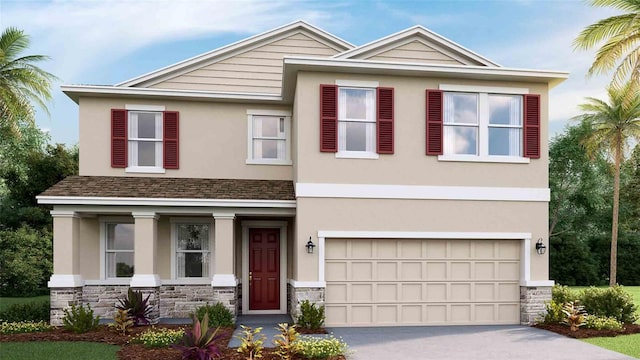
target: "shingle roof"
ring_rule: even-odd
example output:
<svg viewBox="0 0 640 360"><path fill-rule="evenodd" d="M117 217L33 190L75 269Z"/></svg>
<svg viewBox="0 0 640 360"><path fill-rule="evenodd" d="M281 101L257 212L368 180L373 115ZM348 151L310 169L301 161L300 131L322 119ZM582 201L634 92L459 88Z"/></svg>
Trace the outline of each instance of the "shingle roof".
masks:
<svg viewBox="0 0 640 360"><path fill-rule="evenodd" d="M145 198L208 199L270 200L295 200L295 195L293 182L288 180L217 179L177 178L143 177L117 177L95 176L71 176L64 179L43 192L40 196L91 197Z"/></svg>

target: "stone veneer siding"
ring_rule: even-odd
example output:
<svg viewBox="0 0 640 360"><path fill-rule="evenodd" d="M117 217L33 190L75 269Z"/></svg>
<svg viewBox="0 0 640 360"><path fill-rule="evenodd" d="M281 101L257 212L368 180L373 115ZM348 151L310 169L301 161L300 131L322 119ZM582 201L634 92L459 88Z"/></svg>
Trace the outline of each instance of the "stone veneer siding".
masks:
<svg viewBox="0 0 640 360"><path fill-rule="evenodd" d="M295 320L298 316L300 312L300 303L305 300L309 300L310 302L315 304L319 306L324 306L325 300L325 288L315 288L301 287L297 288L290 285L291 286L290 290L289 301L290 302L288 307L291 317Z"/></svg>
<svg viewBox="0 0 640 360"><path fill-rule="evenodd" d="M73 305L77 305L82 304L83 298L83 287L76 287L72 288L50 288L50 324L54 326L63 326L64 310L69 308Z"/></svg>
<svg viewBox="0 0 640 360"><path fill-rule="evenodd" d="M552 294L552 287L532 287L520 286L520 316L522 325L531 325L545 313L545 303L551 300Z"/></svg>
<svg viewBox="0 0 640 360"><path fill-rule="evenodd" d="M214 295L214 289L209 285L164 285L160 287L160 318L188 318L192 312L194 312L197 307L208 304L215 304Z"/></svg>
<svg viewBox="0 0 640 360"><path fill-rule="evenodd" d="M232 287L213 287L213 303L221 302L228 310L230 310L233 316L233 321L235 322L237 317L238 311L238 286Z"/></svg>
<svg viewBox="0 0 640 360"><path fill-rule="evenodd" d="M118 300L126 297L128 292L129 286L127 285L85 285L82 289L82 303L86 305L90 305L94 311L94 315L99 316L103 319L112 319L115 312L115 307L118 303Z"/></svg>

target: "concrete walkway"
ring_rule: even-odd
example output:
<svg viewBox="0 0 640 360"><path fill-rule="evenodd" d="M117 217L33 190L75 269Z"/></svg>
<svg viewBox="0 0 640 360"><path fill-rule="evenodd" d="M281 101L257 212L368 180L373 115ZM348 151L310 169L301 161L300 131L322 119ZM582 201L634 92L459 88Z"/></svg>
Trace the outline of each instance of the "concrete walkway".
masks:
<svg viewBox="0 0 640 360"><path fill-rule="evenodd" d="M353 360L425 359L449 360L569 360L573 359L588 360L633 360L633 358L577 340L569 338L547 331L524 326L448 326L446 327L393 327L371 328L329 328L329 332L344 339L354 352L348 359Z"/></svg>
<svg viewBox="0 0 640 360"><path fill-rule="evenodd" d="M279 323L286 323L293 324L292 318L288 315L242 315L237 317L237 327L233 334L233 336L229 343L228 347L237 347L241 344L237 337L241 335L241 329L240 325L248 326L254 329L258 327L262 327L261 335L262 334L266 336L266 340L264 344L265 347L271 347L273 346L272 342L275 335L279 332L275 329Z"/></svg>

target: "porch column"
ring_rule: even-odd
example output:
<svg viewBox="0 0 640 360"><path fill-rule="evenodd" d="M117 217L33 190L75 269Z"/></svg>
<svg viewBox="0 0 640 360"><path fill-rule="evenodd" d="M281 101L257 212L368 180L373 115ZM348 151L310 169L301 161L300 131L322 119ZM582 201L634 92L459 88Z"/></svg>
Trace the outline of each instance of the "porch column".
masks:
<svg viewBox="0 0 640 360"><path fill-rule="evenodd" d="M159 216L154 212L132 212L135 221L134 230L134 274L129 285L137 291L142 292L144 298L149 297L149 303L152 309L149 321L153 324L157 323L160 317L159 302L159 287L161 284L160 278L157 272L157 223Z"/></svg>
<svg viewBox="0 0 640 360"><path fill-rule="evenodd" d="M214 273L211 284L214 289L214 300L223 304L231 311L235 318L238 308L237 293L237 283L235 275L235 229L234 224L235 214L231 213L214 213L215 224L214 241Z"/></svg>
<svg viewBox="0 0 640 360"><path fill-rule="evenodd" d="M77 305L82 303L82 287L84 283L83 279L80 273L79 261L80 245L79 241L80 237L80 219L78 213L72 211L56 210L52 210L53 224L54 229L53 236L53 273L48 284L51 296L50 319L51 324L57 326L62 325L62 319L64 316L64 310L73 305Z"/></svg>

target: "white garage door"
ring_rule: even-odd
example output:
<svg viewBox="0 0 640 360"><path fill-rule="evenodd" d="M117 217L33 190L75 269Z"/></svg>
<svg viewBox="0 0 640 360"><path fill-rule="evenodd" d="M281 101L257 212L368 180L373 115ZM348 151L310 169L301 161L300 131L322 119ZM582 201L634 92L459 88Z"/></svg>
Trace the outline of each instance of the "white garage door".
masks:
<svg viewBox="0 0 640 360"><path fill-rule="evenodd" d="M471 324L519 324L519 272L520 240L443 240L393 239L327 239L325 259L326 297L326 326L456 325Z"/></svg>

